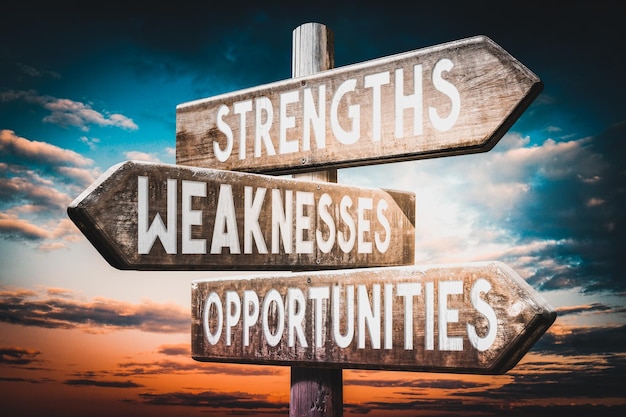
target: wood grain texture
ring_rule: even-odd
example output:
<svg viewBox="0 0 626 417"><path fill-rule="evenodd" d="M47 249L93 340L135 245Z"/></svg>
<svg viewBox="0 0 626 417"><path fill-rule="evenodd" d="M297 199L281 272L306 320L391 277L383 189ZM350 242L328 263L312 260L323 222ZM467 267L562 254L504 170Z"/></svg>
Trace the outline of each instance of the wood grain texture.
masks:
<svg viewBox="0 0 626 417"><path fill-rule="evenodd" d="M291 367L290 417L339 417L343 415L343 381L341 369L323 368L305 368Z"/></svg>
<svg viewBox="0 0 626 417"><path fill-rule="evenodd" d="M332 30L325 25L317 23L311 22L300 25L293 30L292 37L292 77L295 78L313 74L334 68L334 35Z"/></svg>
<svg viewBox="0 0 626 417"><path fill-rule="evenodd" d="M555 320L556 314L546 301L509 267L498 262L451 265L413 266L236 278L193 281L192 286L192 355L195 360L208 361L318 367L491 374L504 373L515 365ZM259 297L258 320L244 327L242 317L227 328L226 317L235 309L226 305L226 293L241 300L241 317L253 310L244 299L244 291L252 291ZM493 339L480 348L471 339L469 325L484 342L493 331ZM358 323L371 313L375 318L371 323L380 330L373 333L368 325ZM446 338L462 343L460 349L444 345ZM420 290L410 297L405 296L408 283ZM471 296L478 285L489 283L488 289ZM290 326L300 313L304 317L298 326ZM222 304L222 315L216 314L218 298ZM456 285L458 292L449 292L450 285ZM208 332L217 339L209 341ZM301 294L300 302L296 302L296 294ZM230 345L226 341L226 334L230 334ZM351 323L353 334L348 338Z"/></svg>
<svg viewBox="0 0 626 417"><path fill-rule="evenodd" d="M189 167L128 161L110 169L68 207L68 215L109 263L118 269L157 270L314 270L414 264L415 232L415 194L405 192L343 186L337 184L305 181L254 174ZM146 254L139 251L139 177L145 178L147 226L158 224L157 214L168 231L168 193L175 186L173 206L176 212L174 220L175 233L171 236L172 246L168 252L164 246L162 237L156 237ZM185 251L184 230L190 231L186 241L204 242L204 252ZM191 185L204 188L206 196L184 195ZM376 242L377 237L388 244L383 251ZM340 234L350 245L342 247L339 242ZM276 226L281 217L285 218L284 226ZM190 204L186 209L183 205L184 200ZM323 248L323 241L332 247Z"/></svg>
<svg viewBox="0 0 626 417"><path fill-rule="evenodd" d="M487 151L493 147L542 90L543 85L539 78L489 38L478 36L457 41L269 84L181 104L176 109L176 160L178 164L251 172L282 173L310 172L330 167L338 168ZM423 120L421 133L415 135L412 129L415 118L412 108L401 110L403 124L402 137L396 138L395 100L396 71L402 70L403 95L414 93L416 79L422 83L422 102L419 112ZM433 70L440 60L448 60L454 65L439 75L458 92L460 103L459 114L452 126L441 132L431 120L431 107L443 118L450 116L452 108L451 95L433 84ZM318 111L320 86L325 89L324 147L317 145L315 133L303 120L305 89L309 91ZM226 136L218 125L218 108L225 105L229 112L219 117L232 129L232 153L222 162L215 156L215 145L223 150L227 148ZM339 141L332 126L334 115L341 129L350 131L353 121L350 111L360 114L358 125L355 129L358 138L351 143ZM389 80L379 88L380 98L375 100L374 88L365 86L364 77L386 72ZM281 97L287 94L294 100L285 105L285 115L293 119L293 126L280 126ZM354 88L340 97L334 113L331 101L345 80L354 80ZM285 135L284 140L298 142L298 150L281 152L280 135ZM267 131L258 132L257 123L266 123L269 116L266 110L269 105L273 110L273 119ZM235 111L234 104L248 102L250 111ZM380 126L374 125L374 107L381 111ZM307 130L311 135L309 150L304 145L304 135ZM242 122L241 113L245 113L244 130L245 144L241 143ZM414 77L415 66L420 66L422 74L419 78ZM258 110L255 105L260 97L266 99ZM256 136L267 133L267 140Z"/></svg>

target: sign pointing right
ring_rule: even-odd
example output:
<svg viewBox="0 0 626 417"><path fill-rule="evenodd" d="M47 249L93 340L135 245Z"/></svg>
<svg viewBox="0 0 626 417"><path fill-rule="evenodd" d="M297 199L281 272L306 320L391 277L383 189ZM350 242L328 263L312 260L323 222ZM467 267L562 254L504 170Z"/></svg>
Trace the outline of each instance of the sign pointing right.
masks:
<svg viewBox="0 0 626 417"><path fill-rule="evenodd" d="M248 172L283 174L384 163L488 151L494 146L542 90L543 85L538 77L485 35L465 39L295 78L181 104L176 107L176 162L183 165Z"/></svg>
<svg viewBox="0 0 626 417"><path fill-rule="evenodd" d="M500 262L448 265L393 267L283 275L194 281L192 285L192 357L200 361L208 361L320 367L490 374L501 374L512 368L555 321L556 311L512 269Z"/></svg>

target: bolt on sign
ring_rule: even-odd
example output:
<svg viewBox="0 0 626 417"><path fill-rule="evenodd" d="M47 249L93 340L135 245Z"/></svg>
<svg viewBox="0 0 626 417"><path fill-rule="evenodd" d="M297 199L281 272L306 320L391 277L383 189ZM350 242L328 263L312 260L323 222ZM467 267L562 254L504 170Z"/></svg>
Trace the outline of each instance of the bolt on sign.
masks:
<svg viewBox="0 0 626 417"><path fill-rule="evenodd" d="M287 275L201 280L192 282L192 355L195 360L208 361L300 366L492 374L504 373L515 365L555 320L556 314L550 305L508 266L498 262L452 265L391 267Z"/></svg>
<svg viewBox="0 0 626 417"><path fill-rule="evenodd" d="M415 194L406 192L350 187L337 184L308 182L262 175L209 169L128 161L111 168L71 203L68 209L69 216L107 261L116 268L146 270L311 270L405 265L414 263Z"/></svg>
<svg viewBox="0 0 626 417"><path fill-rule="evenodd" d="M337 168L488 151L494 146L542 90L543 85L539 78L489 38L479 36L461 40L260 86L178 105L176 111L176 163L218 169L268 173L293 173L311 171L332 167Z"/></svg>

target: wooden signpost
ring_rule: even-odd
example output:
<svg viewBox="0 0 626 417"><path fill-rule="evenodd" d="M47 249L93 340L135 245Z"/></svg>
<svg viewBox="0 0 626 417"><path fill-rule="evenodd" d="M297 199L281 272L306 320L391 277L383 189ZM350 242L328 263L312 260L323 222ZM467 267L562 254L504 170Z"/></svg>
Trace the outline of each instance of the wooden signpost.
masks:
<svg viewBox="0 0 626 417"><path fill-rule="evenodd" d="M452 265L396 267L295 274L270 277L245 277L194 281L192 285L192 355L195 360L208 361L318 367L491 374L501 374L513 367L555 320L556 314L544 299L510 268L499 262Z"/></svg>
<svg viewBox="0 0 626 417"><path fill-rule="evenodd" d="M111 265L120 269L153 270L314 270L404 265L414 262L415 197L413 193L343 186L337 184L308 182L246 173L129 161L113 167L68 207L69 216Z"/></svg>
<svg viewBox="0 0 626 417"><path fill-rule="evenodd" d="M544 86L539 78L486 36L470 38L343 67L178 105L176 112L176 160L178 164L261 173L289 173L315 171L329 166L337 168L487 151L494 146L541 91Z"/></svg>
<svg viewBox="0 0 626 417"><path fill-rule="evenodd" d="M555 320L556 312L508 266L496 262L422 267L414 265L416 195L405 192L348 187L336 184L338 168L489 151L543 89L539 78L487 37L479 36L332 70L333 35L325 26L311 23L294 29L293 79L181 104L176 109L176 165L125 162L112 168L68 206L68 215L110 264L119 269L160 270L266 270L319 271L271 276L204 280L192 282L192 356L199 361L291 365L290 416L340 417L343 413L342 368L494 374L504 373L516 364ZM263 174L294 174L298 179L271 177Z"/></svg>

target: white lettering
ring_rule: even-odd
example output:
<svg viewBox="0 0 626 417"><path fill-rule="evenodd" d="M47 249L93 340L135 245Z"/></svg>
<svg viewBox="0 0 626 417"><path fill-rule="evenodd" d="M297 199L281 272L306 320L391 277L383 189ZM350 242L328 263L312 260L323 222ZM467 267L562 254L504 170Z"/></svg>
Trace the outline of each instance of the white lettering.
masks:
<svg viewBox="0 0 626 417"><path fill-rule="evenodd" d="M341 84L336 91L331 103L331 112L330 116L331 120L331 128L336 139L341 143L345 145L350 145L356 143L358 141L360 134L360 106L357 104L348 105L348 118L352 120L351 130L347 131L343 129L339 121L339 116L338 111L340 102L344 95L355 90L356 84L356 79L348 79Z"/></svg>
<svg viewBox="0 0 626 417"><path fill-rule="evenodd" d="M304 239L304 231L311 229L311 217L304 214L304 206L314 206L314 194L311 192L306 192L296 191L296 253L303 254L308 254L313 253L314 246L313 241Z"/></svg>
<svg viewBox="0 0 626 417"><path fill-rule="evenodd" d="M298 139L287 140L287 129L292 128L296 126L296 120L295 116L287 116L287 105L298 102L299 98L299 91L296 90L280 94L280 111L279 149L279 153L281 154L293 153L298 151Z"/></svg>
<svg viewBox="0 0 626 417"><path fill-rule="evenodd" d="M279 343L282 337L284 329L285 309L283 300L279 292L274 289L270 289L266 295L263 302L262 314L263 320L263 333L268 344L273 347ZM276 323L276 328L274 333L272 333L269 323L271 320Z"/></svg>
<svg viewBox="0 0 626 417"><path fill-rule="evenodd" d="M393 284L385 284L384 287L384 349L392 349L393 345Z"/></svg>
<svg viewBox="0 0 626 417"><path fill-rule="evenodd" d="M426 311L425 324L425 350L434 350L434 286L434 282L426 282L426 288L425 307Z"/></svg>
<svg viewBox="0 0 626 417"><path fill-rule="evenodd" d="M385 72L364 76L364 88L372 88L372 124L371 129L372 141L377 142L381 141L381 133L382 125L381 121L382 117L381 94L381 89L382 85L388 84L390 80L390 72Z"/></svg>
<svg viewBox="0 0 626 417"><path fill-rule="evenodd" d="M330 297L329 287L311 287L309 290L309 299L314 300L314 309L313 313L314 319L314 347L323 347L323 332L324 328L323 321L323 307L322 302Z"/></svg>
<svg viewBox="0 0 626 417"><path fill-rule="evenodd" d="M217 129L224 133L226 137L226 145L224 150L221 149L218 141L213 141L213 147L214 153L219 162L225 162L230 156L232 152L233 148L233 134L232 130L228 124L224 122L223 117L229 113L229 107L223 104L218 108L217 117Z"/></svg>
<svg viewBox="0 0 626 417"><path fill-rule="evenodd" d="M463 351L463 341L462 337L448 337L448 323L453 322L458 322L458 309L448 309L448 296L450 295L463 294L463 281L441 281L439 284L438 314L439 348L441 351Z"/></svg>
<svg viewBox="0 0 626 417"><path fill-rule="evenodd" d="M358 253L372 253L372 243L368 241L365 241L365 233L370 231L370 221L366 219L365 214L366 210L371 210L373 206L373 201L371 198L367 198L359 197L358 200L357 213L358 235L358 240L357 247Z"/></svg>
<svg viewBox="0 0 626 417"><path fill-rule="evenodd" d="M149 254L156 239L159 238L167 254L177 254L177 183L175 179L167 179L167 229L164 225L160 214L156 213L155 217L149 228L148 225L149 207L148 200L148 177L138 176L138 254Z"/></svg>
<svg viewBox="0 0 626 417"><path fill-rule="evenodd" d="M404 128L404 110L413 108L413 136L421 135L423 130L423 119L422 110L423 106L422 87L422 65L418 64L414 66L413 83L413 94L404 96L404 77L402 68L395 70L395 138L397 139L405 137Z"/></svg>
<svg viewBox="0 0 626 417"><path fill-rule="evenodd" d="M409 283L399 283L397 286L397 292L398 296L404 297L404 350L413 350L413 297L421 294L421 284L411 282Z"/></svg>
<svg viewBox="0 0 626 417"><path fill-rule="evenodd" d="M272 253L276 254L280 252L280 239L282 238L284 252L288 254L292 252L292 248L293 200L293 193L290 189L285 191L285 203L283 204L280 189L272 189L272 208L271 212L272 220Z"/></svg>
<svg viewBox="0 0 626 417"><path fill-rule="evenodd" d="M219 295L212 291L207 298L205 303L205 307L203 313L203 323L204 333L207 337L207 341L212 345L215 345L221 337L223 320L223 315L222 304ZM217 326L215 333L212 332L210 326L210 320L213 315L212 312L213 310L217 316L215 321Z"/></svg>
<svg viewBox="0 0 626 417"><path fill-rule="evenodd" d="M251 290L245 290L243 297L243 346L249 346L250 332L250 328L257 323L259 315L259 300L258 296L256 292Z"/></svg>
<svg viewBox="0 0 626 417"><path fill-rule="evenodd" d="M226 294L226 345L230 346L232 341L231 336L231 329L236 325L240 318L241 312L241 301L238 295L235 291L227 291Z"/></svg>
<svg viewBox="0 0 626 417"><path fill-rule="evenodd" d="M328 237L325 241L322 232L319 228L316 231L316 238L318 249L324 253L328 253L333 249L336 233L334 220L328 209L332 201L331 197L325 193L320 198L318 204L318 214L321 221L327 225L328 229Z"/></svg>
<svg viewBox="0 0 626 417"><path fill-rule="evenodd" d="M433 130L444 132L453 128L461 116L461 95L458 86L445 78L455 65L450 58L442 58L430 67L406 62L392 70L355 75L347 74L342 80L315 81L310 88L305 82L280 91L270 88L257 97L228 104L215 104L215 130L221 133L219 140L213 139L213 152L218 162L225 162L233 155L234 143L238 139L238 158L244 162L253 147L254 158L271 158L289 154L310 153L314 147L325 149L332 140L336 146L357 144L363 134L374 144L387 140L399 139L424 135L425 117L429 120ZM429 79L424 79L425 71L431 75ZM342 151L332 148L331 153ZM438 97L425 97L427 93ZM241 161L238 166L247 166ZM446 106L446 98L451 102ZM425 108L428 102L434 103Z"/></svg>
<svg viewBox="0 0 626 417"><path fill-rule="evenodd" d="M259 220L266 192L266 188L258 187L253 200L252 195L252 187L246 186L244 189L244 253L248 254L252 254L252 241L255 240L258 254L266 254L269 252L259 224Z"/></svg>
<svg viewBox="0 0 626 417"><path fill-rule="evenodd" d="M381 225L385 231L385 239L381 240L380 234L377 230L375 233L375 242L377 250L381 253L386 253L390 246L391 238L391 227L389 221L384 214L385 210L388 208L388 204L386 200L382 199L377 203L377 218Z"/></svg>
<svg viewBox="0 0 626 417"><path fill-rule="evenodd" d="M491 288L491 284L487 280L480 278L473 284L470 295L472 305L476 310L487 318L488 326L487 334L483 337L478 336L474 325L468 323L467 326L468 338L471 345L480 351L485 351L490 348L496 339L497 331L497 317L492 307L480 298L480 294L489 292Z"/></svg>
<svg viewBox="0 0 626 417"><path fill-rule="evenodd" d="M372 344L372 349L380 349L381 333L380 298L380 284L373 284L372 289L373 307L370 304L366 285L359 285L357 294L358 298L358 310L357 314L358 320L358 348L365 348L365 325L367 324Z"/></svg>
<svg viewBox="0 0 626 417"><path fill-rule="evenodd" d="M326 139L325 125L326 115L326 99L325 95L326 89L325 85L320 85L318 88L318 109L316 112L312 93L309 88L304 89L303 118L303 138L302 151L308 151L312 148L310 147L311 131L310 127L312 127L315 133L317 148L322 150L326 145L325 139Z"/></svg>
<svg viewBox="0 0 626 417"><path fill-rule="evenodd" d="M433 84L436 89L449 97L451 101L451 110L447 117L440 117L436 108L430 107L428 109L430 121L437 130L442 131L446 131L452 128L458 119L460 113L461 103L460 94L454 85L448 81L442 78L442 72L451 70L453 66L452 60L446 59L442 59L434 66L432 77Z"/></svg>
<svg viewBox="0 0 626 417"><path fill-rule="evenodd" d="M345 350L355 341L353 349L382 349L390 350L401 343L403 351L415 351L415 339L423 333L416 331L424 325L424 352L435 350L435 335L438 335L438 350L442 352L462 351L464 335L459 334L464 327L458 325L453 327L454 336L450 336L449 324L460 322L459 312L463 311L467 337L472 348L483 353L494 345L498 331L498 322L495 310L481 297L492 289L491 284L485 278L478 278L471 286L469 296L464 295L464 283L460 280L441 280L433 282L408 281L362 284L356 285L332 284L328 286L271 288L261 295L252 289L243 289L237 284L224 291L223 300L217 292L211 292L206 299L202 313L202 324L207 342L213 346L221 341L227 346L256 346L262 336L268 346L299 347L327 348L332 345ZM449 308L452 301L463 305L463 310ZM424 284L424 298L422 298L422 284ZM371 345L365 341L369 336ZM470 304L474 311L468 311ZM485 320L478 318L481 313ZM480 324L471 321L478 320Z"/></svg>
<svg viewBox="0 0 626 417"><path fill-rule="evenodd" d="M270 135L270 130L272 125L273 115L273 107L270 99L264 96L255 99L255 121L256 123L254 149L254 156L257 158L261 156L261 146L264 145L267 151L267 155L271 156L276 154ZM267 114L263 123L263 113Z"/></svg>
<svg viewBox="0 0 626 417"><path fill-rule="evenodd" d="M345 348L352 342L354 335L354 286L350 285L346 285L345 292L347 293L346 298L343 304L346 311L345 317L346 325L346 333L341 335L340 322L341 314L340 310L341 300L340 294L341 288L339 285L334 285L332 291L332 309L333 331L333 338L338 347Z"/></svg>
<svg viewBox="0 0 626 417"><path fill-rule="evenodd" d="M305 348L309 346L305 337L303 326L303 321L305 317L305 308L306 304L303 292L298 288L289 288L287 292L288 328L288 347L295 347L295 337L297 336L300 345Z"/></svg>
<svg viewBox="0 0 626 417"><path fill-rule="evenodd" d="M228 247L231 254L240 254L240 247L236 217L232 191L232 186L229 184L221 184L219 193L214 226L213 235L211 246L211 254L220 254L223 247Z"/></svg>
<svg viewBox="0 0 626 417"><path fill-rule="evenodd" d="M206 254L206 239L192 239L192 225L202 225L202 210L195 210L191 209L193 197L206 197L207 193L207 186L206 182L188 181L182 180L182 254Z"/></svg>
<svg viewBox="0 0 626 417"><path fill-rule="evenodd" d="M246 157L246 136L247 132L246 127L246 113L252 110L252 100L245 100L247 101L238 102L234 103L233 108L233 112L240 115L240 128L239 159L243 161Z"/></svg>
<svg viewBox="0 0 626 417"><path fill-rule="evenodd" d="M337 238L340 249L345 253L349 253L353 249L355 241L356 241L355 224L354 220L348 211L348 210L352 205L352 200L348 195L343 196L340 202L340 215L342 219L346 225L349 231L347 240L343 231L339 231L337 234Z"/></svg>

